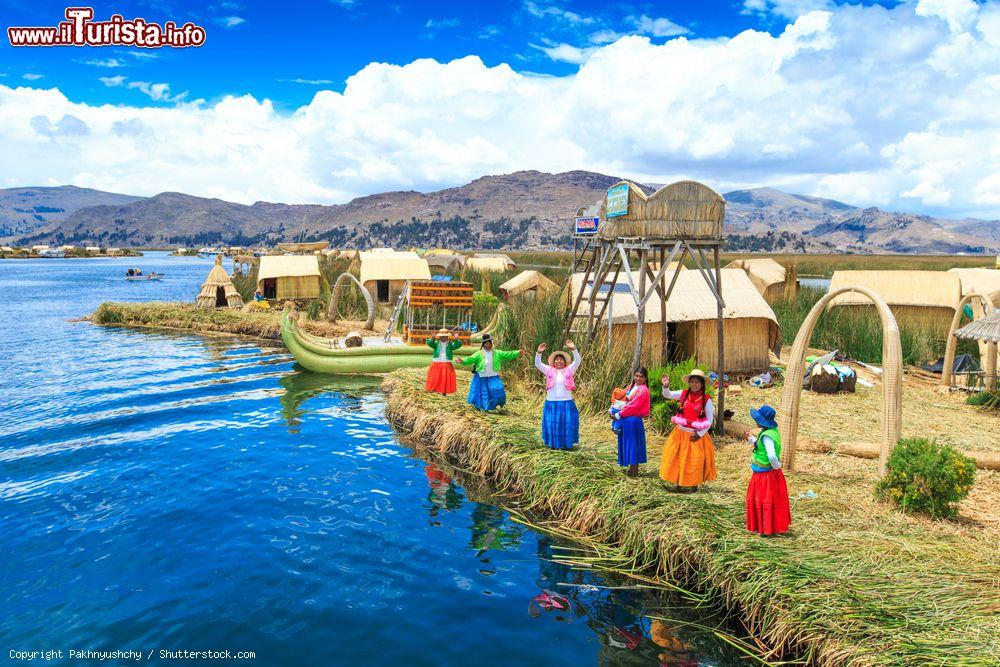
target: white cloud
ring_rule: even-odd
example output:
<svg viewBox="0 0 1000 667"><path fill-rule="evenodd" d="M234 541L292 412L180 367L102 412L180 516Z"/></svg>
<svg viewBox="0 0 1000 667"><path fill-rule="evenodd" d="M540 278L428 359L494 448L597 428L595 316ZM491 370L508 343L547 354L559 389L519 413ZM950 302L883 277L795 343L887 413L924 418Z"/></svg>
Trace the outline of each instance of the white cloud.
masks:
<svg viewBox="0 0 1000 667"><path fill-rule="evenodd" d="M428 19L425 24L425 28L430 29L451 28L458 27L462 22L456 18L446 18L444 19Z"/></svg>
<svg viewBox="0 0 1000 667"><path fill-rule="evenodd" d="M279 82L288 82L309 85L323 85L332 84L334 81L327 79L316 79L295 78L291 79L278 79Z"/></svg>
<svg viewBox="0 0 1000 667"><path fill-rule="evenodd" d="M80 61L76 61L85 64L98 67L109 68L117 68L124 67L128 64L123 59L119 58L106 58L102 59L95 59Z"/></svg>
<svg viewBox="0 0 1000 667"><path fill-rule="evenodd" d="M33 81L38 80L44 77L44 75L35 73L26 73L22 75L22 78L29 81Z"/></svg>
<svg viewBox="0 0 1000 667"><path fill-rule="evenodd" d="M178 102L183 100L187 95L187 91L176 95L170 95L170 85L167 83L154 83L143 81L131 81L126 86L131 89L136 89L150 97L153 101L172 102Z"/></svg>
<svg viewBox="0 0 1000 667"><path fill-rule="evenodd" d="M671 37L690 33L689 29L675 23L669 19L665 18L651 18L645 15L642 15L635 20L635 29L638 34L649 35L656 37Z"/></svg>
<svg viewBox="0 0 1000 667"><path fill-rule="evenodd" d="M943 17L918 15L914 3L890 8L854 5L805 14L776 34L749 30L729 38L675 38L658 45L641 36L627 36L585 52L560 45L539 46L582 62L574 74L557 77L525 74L505 65L490 67L474 56L443 63L423 58L403 66L373 62L349 78L343 91L319 90L310 102L291 113L278 113L269 102L248 96L224 98L211 104L180 101L170 106L87 105L68 100L59 90L0 85L0 154L20 156L16 164L0 161L0 184L65 183L140 194L174 190L238 201L338 202L354 196L393 189L429 190L460 184L478 176L529 168L553 171L588 169L655 182L696 177L723 191L735 187L770 184L853 203L955 216L1000 217L1000 36L995 20L1000 2L981 5L977 17L958 19L958 32ZM176 101L167 85L131 81L153 99Z"/></svg>
<svg viewBox="0 0 1000 667"><path fill-rule="evenodd" d="M223 17L219 17L216 21L217 23L225 28L232 28L240 25L246 22L245 18L238 16L227 16Z"/></svg>
<svg viewBox="0 0 1000 667"><path fill-rule="evenodd" d="M548 45L541 45L531 44L530 46L543 52L552 60L574 64L583 64L589 59L591 55L597 51L598 47L579 47L564 43Z"/></svg>
<svg viewBox="0 0 1000 667"><path fill-rule="evenodd" d="M528 13L537 18L556 19L571 25L589 25L595 23L595 19L591 17L587 17L553 4L538 3L528 0L523 3L524 8Z"/></svg>
<svg viewBox="0 0 1000 667"><path fill-rule="evenodd" d="M756 14L763 15L772 14L778 17L788 19L795 19L811 11L830 9L835 5L834 0L743 0L744 14Z"/></svg>
<svg viewBox="0 0 1000 667"><path fill-rule="evenodd" d="M945 21L953 32L958 32L968 28L975 20L978 10L978 5L972 0L919 0L916 6L915 12L918 16L933 17L939 18Z"/></svg>
<svg viewBox="0 0 1000 667"><path fill-rule="evenodd" d="M110 77L99 77L99 81L108 87L118 87L122 86L127 77L121 75Z"/></svg>

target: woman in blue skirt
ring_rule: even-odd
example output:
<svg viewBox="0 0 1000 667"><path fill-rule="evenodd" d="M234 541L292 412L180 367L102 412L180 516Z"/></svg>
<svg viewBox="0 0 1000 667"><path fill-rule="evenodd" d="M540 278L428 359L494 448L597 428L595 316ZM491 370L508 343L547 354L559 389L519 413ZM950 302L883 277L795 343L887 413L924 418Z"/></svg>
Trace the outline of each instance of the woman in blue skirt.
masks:
<svg viewBox="0 0 1000 667"><path fill-rule="evenodd" d="M506 402L506 395L504 386L499 374L502 369L504 362L517 359L520 354L519 350L508 351L500 350L495 350L490 334L483 334L481 349L472 355L457 361L457 363L473 367L474 372L470 385L467 402L482 411L502 410Z"/></svg>
<svg viewBox="0 0 1000 667"><path fill-rule="evenodd" d="M650 397L648 387L648 373L646 368L641 367L634 373L633 381L626 391L626 405L620 409L611 408L612 418L620 421L621 427L618 431L618 464L623 467L627 467L626 476L634 477L638 476L638 465L647 462L646 445L646 437L643 419L650 414Z"/></svg>
<svg viewBox="0 0 1000 667"><path fill-rule="evenodd" d="M535 366L545 376L546 394L542 418L542 434L544 443L552 449L571 449L579 442L579 415L572 393L575 389L575 373L581 362L581 357L572 341L566 341L566 347L570 349L572 356L562 351L556 351L549 355L547 364L542 363L541 356L548 346L544 343L538 346L535 359Z"/></svg>

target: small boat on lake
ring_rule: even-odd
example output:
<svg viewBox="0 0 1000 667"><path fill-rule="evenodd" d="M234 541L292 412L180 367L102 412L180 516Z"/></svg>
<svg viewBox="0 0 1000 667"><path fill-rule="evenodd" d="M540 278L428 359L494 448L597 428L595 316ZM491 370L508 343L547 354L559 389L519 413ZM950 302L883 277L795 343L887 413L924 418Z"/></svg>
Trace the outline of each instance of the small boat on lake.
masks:
<svg viewBox="0 0 1000 667"><path fill-rule="evenodd" d="M198 250L197 256L203 258L214 259L218 254L223 253L223 249L205 247Z"/></svg>
<svg viewBox="0 0 1000 667"><path fill-rule="evenodd" d="M156 273L155 271L148 274L143 274L140 269L129 269L124 278L128 281L158 281L162 279L165 274Z"/></svg>
<svg viewBox="0 0 1000 667"><path fill-rule="evenodd" d="M65 251L60 249L52 248L47 248L39 251L38 253L39 257L50 258L65 258Z"/></svg>

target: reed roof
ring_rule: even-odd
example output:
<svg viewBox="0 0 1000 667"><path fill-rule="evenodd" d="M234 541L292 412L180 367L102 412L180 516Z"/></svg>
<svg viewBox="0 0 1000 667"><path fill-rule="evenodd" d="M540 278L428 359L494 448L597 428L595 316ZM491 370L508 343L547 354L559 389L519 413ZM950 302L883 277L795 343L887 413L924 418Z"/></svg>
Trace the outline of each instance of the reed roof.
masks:
<svg viewBox="0 0 1000 667"><path fill-rule="evenodd" d="M717 319L716 299L700 271L686 270L681 272L667 302L666 315L667 322L681 322ZM774 312L743 270L726 268L721 270L723 300L726 304L723 314L724 319L757 318L766 319L778 325ZM638 320L635 302L629 293L627 279L620 275L612 304L612 322L616 324L635 324ZM660 297L655 292L646 305L644 323L654 323L661 321ZM583 273L575 273L572 278L572 295L578 294L583 281ZM632 271L632 281L638 288L640 277L638 271ZM668 286L672 276L668 273L666 277ZM585 299L589 297L590 287L584 294ZM581 305L581 313L586 305Z"/></svg>
<svg viewBox="0 0 1000 667"><path fill-rule="evenodd" d="M258 275L258 284L265 279L271 279L291 277L320 276L318 261L316 255L268 255L260 257Z"/></svg>
<svg viewBox="0 0 1000 667"><path fill-rule="evenodd" d="M1000 303L1000 269L984 268L952 268L947 272L957 274L960 280L962 296L972 293L990 297L994 303Z"/></svg>
<svg viewBox="0 0 1000 667"><path fill-rule="evenodd" d="M360 253L360 280L362 284L376 280L430 280L431 276L427 260L410 251L397 252L390 249L380 249Z"/></svg>
<svg viewBox="0 0 1000 667"><path fill-rule="evenodd" d="M226 302L225 306L232 308L241 308L244 304L242 297L229 276L221 265L222 257L219 255L202 285L195 302L198 308L212 308L220 306L217 302L218 288L222 287Z"/></svg>
<svg viewBox="0 0 1000 667"><path fill-rule="evenodd" d="M559 286L543 274L534 270L526 270L508 280L499 286L498 290L508 298L512 297L532 289L536 289L541 292L558 290Z"/></svg>
<svg viewBox="0 0 1000 667"><path fill-rule="evenodd" d="M864 287L876 293L890 306L905 306L954 309L960 300L962 292L959 276L952 272L909 270L890 271L843 270L834 272L829 289L831 292L846 287ZM847 293L837 297L831 302L830 306L853 305L871 305L866 297L858 293Z"/></svg>
<svg viewBox="0 0 1000 667"><path fill-rule="evenodd" d="M477 253L467 259L465 265L468 268L480 271L486 271L503 272L510 268L515 268L516 264L510 257L505 254L487 253Z"/></svg>
<svg viewBox="0 0 1000 667"><path fill-rule="evenodd" d="M992 313L982 318L975 320L954 332L954 334L957 338L971 340L1000 343L1000 310L994 310Z"/></svg>
<svg viewBox="0 0 1000 667"><path fill-rule="evenodd" d="M461 268L463 264L462 260L462 256L454 254L426 255L423 257L430 267L436 267L448 270L457 270Z"/></svg>
<svg viewBox="0 0 1000 667"><path fill-rule="evenodd" d="M628 185L628 205L626 214L607 219L607 197L602 200L599 214L602 221L597 234L602 238L636 237L666 239L681 238L721 238L725 211L725 199L711 188L699 182L686 180L664 186L648 197L635 183L621 180L617 185Z"/></svg>
<svg viewBox="0 0 1000 667"><path fill-rule="evenodd" d="M786 270L784 266L770 258L747 258L734 260L725 267L744 270L748 275L753 283L762 291L775 284L784 283L786 279Z"/></svg>

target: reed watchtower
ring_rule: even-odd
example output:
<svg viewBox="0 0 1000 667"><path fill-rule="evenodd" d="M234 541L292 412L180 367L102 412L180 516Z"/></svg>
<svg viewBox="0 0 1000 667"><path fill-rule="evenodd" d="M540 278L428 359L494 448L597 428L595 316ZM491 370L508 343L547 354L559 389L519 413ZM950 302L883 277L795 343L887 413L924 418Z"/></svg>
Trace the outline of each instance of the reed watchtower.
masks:
<svg viewBox="0 0 1000 667"><path fill-rule="evenodd" d="M574 296L564 334L568 338L571 330L584 332L588 342L592 342L605 315L607 319L609 349L611 344L613 302L622 274L629 292L618 297L633 300L635 308L635 335L633 355L633 369L641 365L647 303L654 294L658 295L662 331L661 362L668 361L668 332L667 303L685 259L690 258L708 285L717 303L718 368L714 369L722 379L725 371L723 320L725 307L720 267L720 252L723 241L724 198L706 185L693 181L682 181L664 186L648 197L634 182L622 181L608 189L604 197L589 211L581 209L577 215L591 214L600 220L595 231L575 233L574 274L583 273L583 278ZM716 403L720 417L716 427L721 433L724 411L724 383L720 382Z"/></svg>

